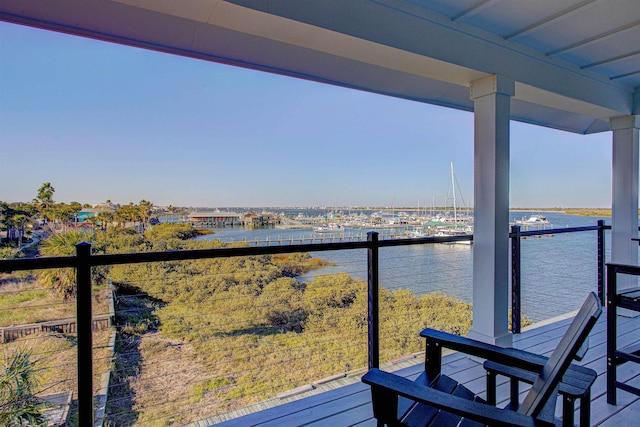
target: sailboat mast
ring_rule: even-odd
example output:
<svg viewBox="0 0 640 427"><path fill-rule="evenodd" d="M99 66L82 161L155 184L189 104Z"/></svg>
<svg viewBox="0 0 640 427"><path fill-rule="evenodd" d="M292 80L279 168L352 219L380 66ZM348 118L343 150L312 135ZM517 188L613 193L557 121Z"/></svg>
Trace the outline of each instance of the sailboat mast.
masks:
<svg viewBox="0 0 640 427"><path fill-rule="evenodd" d="M453 162L450 163L451 175L452 184L453 200L454 219L454 223L457 228L457 212L456 199L455 182L455 178L454 171Z"/></svg>

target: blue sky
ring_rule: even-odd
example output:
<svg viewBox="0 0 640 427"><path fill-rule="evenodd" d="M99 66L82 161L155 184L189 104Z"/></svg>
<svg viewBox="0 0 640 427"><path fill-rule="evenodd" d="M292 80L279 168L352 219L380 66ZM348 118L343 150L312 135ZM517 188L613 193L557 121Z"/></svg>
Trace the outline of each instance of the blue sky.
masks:
<svg viewBox="0 0 640 427"><path fill-rule="evenodd" d="M443 204L450 186L450 162L454 163L459 189L469 205L473 200L473 115L469 113L352 90L19 26L0 22L0 201L31 201L42 183L52 182L57 202L99 203L108 199L123 204L147 199L159 205L190 206L430 206ZM512 122L511 135L511 207L608 207L611 201L611 133L583 136Z"/></svg>

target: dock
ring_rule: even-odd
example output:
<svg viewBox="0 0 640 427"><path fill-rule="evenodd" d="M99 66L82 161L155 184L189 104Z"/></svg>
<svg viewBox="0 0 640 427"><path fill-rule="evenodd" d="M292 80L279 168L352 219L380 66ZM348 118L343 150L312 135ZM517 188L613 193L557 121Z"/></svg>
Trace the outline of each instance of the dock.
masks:
<svg viewBox="0 0 640 427"><path fill-rule="evenodd" d="M319 243L348 242L367 241L367 232L359 232L357 233L311 233L310 235L292 236L294 235L286 236L268 237L261 239L257 238L253 239L230 240L229 243L242 242L258 246L263 245L306 244ZM404 230L398 230L398 232L380 233L379 239L403 238L408 236Z"/></svg>

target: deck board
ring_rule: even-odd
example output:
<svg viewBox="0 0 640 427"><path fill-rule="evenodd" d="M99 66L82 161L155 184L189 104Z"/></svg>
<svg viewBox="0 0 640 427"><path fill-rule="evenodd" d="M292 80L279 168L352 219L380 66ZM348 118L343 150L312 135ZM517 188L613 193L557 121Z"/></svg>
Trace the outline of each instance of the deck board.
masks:
<svg viewBox="0 0 640 427"><path fill-rule="evenodd" d="M314 406L304 411L300 411L290 414L285 414L273 420L255 425L262 427L276 427L284 425L294 425L298 426L313 423L322 423L325 419L338 417L344 419L344 414L350 410L364 405L368 407L368 413L370 416L370 394L367 390L352 394L347 399L343 398L337 399ZM358 419L354 419L354 422L361 420L362 416ZM336 425L334 420L333 425Z"/></svg>
<svg viewBox="0 0 640 427"><path fill-rule="evenodd" d="M229 420L218 422L221 418L212 419L203 425L214 425L222 427L257 426L263 427L280 426L299 426L328 427L351 426L367 427L377 425L372 416L369 387L359 382ZM592 389L591 416L591 426L610 427L624 425L636 425L640 415L640 398L618 389L618 406L609 405L606 401L606 320L603 314L590 335L589 350L585 358L579 363L596 371L598 376ZM548 356L556 346L570 322L571 318L564 318L557 321L525 330L522 334L514 336L514 347ZM455 353L444 356L443 372L462 382L473 391L485 395L485 375L481 364L461 354ZM632 318L618 316L618 345L622 346L640 342L640 317ZM618 367L618 380L640 386L640 364L627 363ZM398 374L414 379L422 371L423 359L416 359L416 364L396 370ZM509 397L508 381L499 376L497 399L504 404ZM525 394L528 386L521 386L521 395ZM561 406L557 405L557 415L560 416ZM576 421L578 418L578 405L576 405Z"/></svg>

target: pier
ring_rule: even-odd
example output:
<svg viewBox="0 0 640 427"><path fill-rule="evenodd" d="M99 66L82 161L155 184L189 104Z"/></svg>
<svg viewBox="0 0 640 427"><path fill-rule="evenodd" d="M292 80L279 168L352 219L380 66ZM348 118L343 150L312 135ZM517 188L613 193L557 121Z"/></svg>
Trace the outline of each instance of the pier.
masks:
<svg viewBox="0 0 640 427"><path fill-rule="evenodd" d="M254 212L250 212L243 214L233 212L205 211L200 212L194 212L188 215L186 219L181 220L181 222L187 222L197 229L207 229L227 227L243 227L248 228L271 227L278 225L283 221L281 215L262 213L264 214L258 214Z"/></svg>
<svg viewBox="0 0 640 427"><path fill-rule="evenodd" d="M367 241L367 232L359 232L357 233L311 233L310 235L292 236L282 236L251 239L244 238L240 240L229 239L229 243L240 242L256 245L256 246L265 245L303 244L318 243L349 242ZM393 231L389 232L380 232L379 239L387 239L408 237L404 230L398 230L398 232Z"/></svg>

